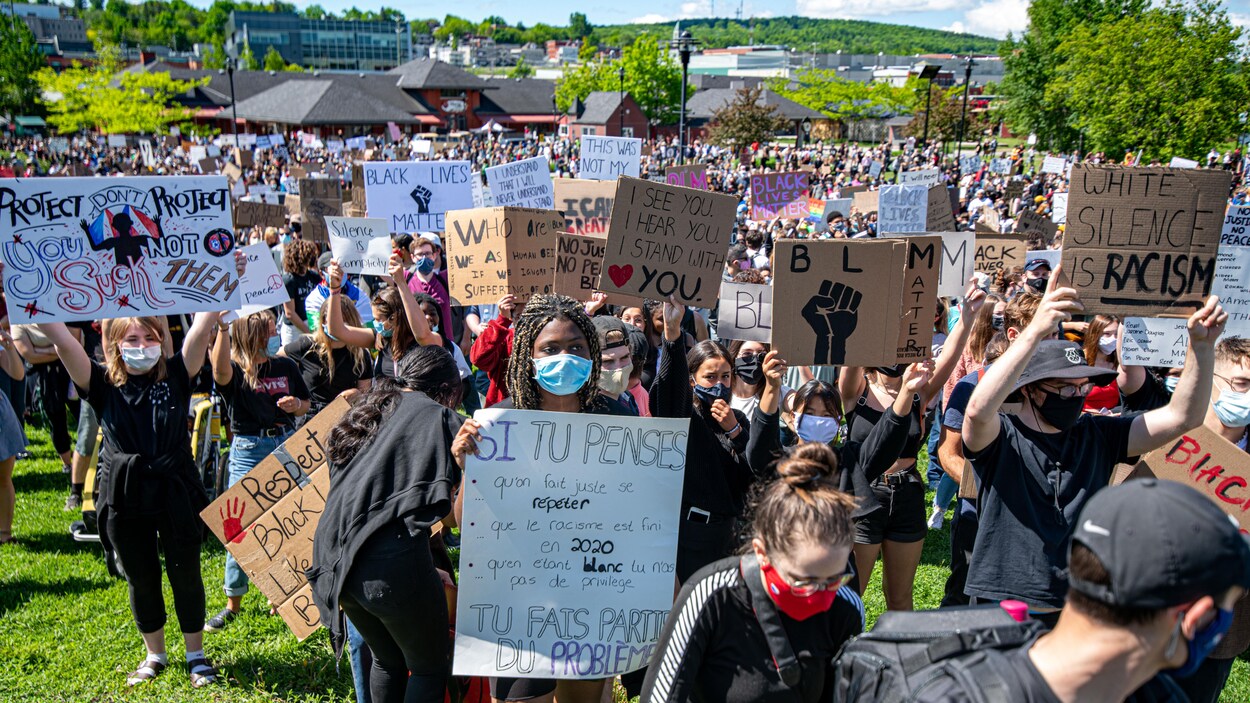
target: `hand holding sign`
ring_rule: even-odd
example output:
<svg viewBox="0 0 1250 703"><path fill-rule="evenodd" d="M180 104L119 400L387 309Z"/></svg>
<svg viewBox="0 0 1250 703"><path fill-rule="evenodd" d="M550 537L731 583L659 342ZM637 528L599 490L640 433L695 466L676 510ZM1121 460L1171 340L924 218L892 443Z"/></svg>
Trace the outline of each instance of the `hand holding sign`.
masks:
<svg viewBox="0 0 1250 703"><path fill-rule="evenodd" d="M465 467L466 459L470 454L475 456L479 454L477 443L481 438L481 425L473 419L466 419L454 438L451 447L451 452L458 466L463 471Z"/></svg>
<svg viewBox="0 0 1250 703"><path fill-rule="evenodd" d="M1074 314L1081 314L1085 309L1075 288L1062 287L1059 282L1063 264L1052 273L1047 283L1046 291L1030 326L1038 333L1040 338L1050 335L1060 324L1071 320Z"/></svg>
<svg viewBox="0 0 1250 703"><path fill-rule="evenodd" d="M816 345L815 356L817 365L841 364L845 358L845 342L854 331L858 322L858 308L863 295L854 289L841 283L825 280L820 286L818 293L809 300L802 310L802 315L816 334Z"/></svg>
<svg viewBox="0 0 1250 703"><path fill-rule="evenodd" d="M670 342L674 342L682 337L681 323L685 314L685 307L678 302L674 296L670 296L663 304L663 318L665 339Z"/></svg>
<svg viewBox="0 0 1250 703"><path fill-rule="evenodd" d="M1191 347L1213 346L1223 331L1229 315L1223 309L1217 296L1210 296L1202 308L1191 316L1188 321L1188 327Z"/></svg>

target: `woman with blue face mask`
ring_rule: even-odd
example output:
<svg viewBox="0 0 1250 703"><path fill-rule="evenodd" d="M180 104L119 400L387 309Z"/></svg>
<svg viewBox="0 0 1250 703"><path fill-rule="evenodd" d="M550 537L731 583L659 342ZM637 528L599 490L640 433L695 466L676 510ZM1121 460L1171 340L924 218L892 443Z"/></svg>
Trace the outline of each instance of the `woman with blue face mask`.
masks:
<svg viewBox="0 0 1250 703"><path fill-rule="evenodd" d="M274 316L266 310L239 318L230 325L219 325L215 343L210 354L214 382L226 405L233 437L229 455L229 485L237 482L284 441L294 430L297 420L308 412L311 405L310 394L297 364L290 359L278 355L282 348ZM249 590L247 577L232 556L227 554L224 585L228 605L205 623L205 630L210 633L222 630L239 614L243 595Z"/></svg>

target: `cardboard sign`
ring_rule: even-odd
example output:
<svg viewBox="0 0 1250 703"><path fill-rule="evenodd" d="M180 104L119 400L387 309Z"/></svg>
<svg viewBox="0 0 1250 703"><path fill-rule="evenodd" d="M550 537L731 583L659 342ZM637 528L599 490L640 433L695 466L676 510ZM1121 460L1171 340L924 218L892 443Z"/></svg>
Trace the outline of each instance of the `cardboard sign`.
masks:
<svg viewBox="0 0 1250 703"><path fill-rule="evenodd" d="M240 168L248 168L254 166L254 155L250 150L236 149L233 153L233 160ZM238 135L241 137L244 135Z"/></svg>
<svg viewBox="0 0 1250 703"><path fill-rule="evenodd" d="M707 169L705 164L683 166L669 166L665 171L666 182L671 185L675 185L703 190L709 190L708 183Z"/></svg>
<svg viewBox="0 0 1250 703"><path fill-rule="evenodd" d="M446 231L445 216L449 210L469 209L472 205L471 168L468 161L419 161L415 162L368 162L363 165L364 184L368 216L387 220L390 233L407 233L425 231Z"/></svg>
<svg viewBox="0 0 1250 703"><path fill-rule="evenodd" d="M1025 238L1013 235L995 235L976 233L975 271L988 274L992 277L1001 271L1009 271L1018 266L1022 267L1026 263L1027 247Z"/></svg>
<svg viewBox="0 0 1250 703"><path fill-rule="evenodd" d="M486 178L490 186L495 206L551 209L555 207L553 183L547 157L539 156L503 164L485 169Z"/></svg>
<svg viewBox="0 0 1250 703"><path fill-rule="evenodd" d="M870 213L878 211L879 197L879 191L870 191L867 190L854 192L852 197L854 208L860 213L866 215Z"/></svg>
<svg viewBox="0 0 1250 703"><path fill-rule="evenodd" d="M1047 218L1031 210L1025 210L1017 217L1013 230L1017 234L1024 234L1036 232L1041 236L1043 242L1047 244L1053 242L1055 234L1057 234L1057 226Z"/></svg>
<svg viewBox="0 0 1250 703"><path fill-rule="evenodd" d="M345 273L386 276L389 259L393 249L391 238L385 220L378 218L360 218L326 217L330 248L335 258Z"/></svg>
<svg viewBox="0 0 1250 703"><path fill-rule="evenodd" d="M752 220L763 221L779 218L803 219L807 214L806 208L809 188L809 173L801 171L795 172L756 174L751 176L750 183L752 203L750 216Z"/></svg>
<svg viewBox="0 0 1250 703"><path fill-rule="evenodd" d="M216 159L206 157L197 162L197 167L201 173L206 175L218 173L219 171L218 164Z"/></svg>
<svg viewBox="0 0 1250 703"><path fill-rule="evenodd" d="M1078 164L1072 170L1070 212L1063 243L1063 265L1089 314L1148 316L1190 313L1200 307L1212 290L1223 215L1232 173L1220 170L1094 167Z"/></svg>
<svg viewBox="0 0 1250 703"><path fill-rule="evenodd" d="M325 217L337 217L342 215L342 200L325 200L300 196L299 206L302 224L301 235L303 239L319 243L327 243L329 234L325 221Z"/></svg>
<svg viewBox="0 0 1250 703"><path fill-rule="evenodd" d="M975 234L971 232L945 232L932 235L942 238L942 256L937 287L937 296L955 298L964 296L968 283L974 272L975 246ZM882 235L886 237L904 237L913 235Z"/></svg>
<svg viewBox="0 0 1250 703"><path fill-rule="evenodd" d="M566 231L578 234L607 234L616 192L616 183L608 181L594 181L577 179L557 178L554 182L556 209L563 212L566 220Z"/></svg>
<svg viewBox="0 0 1250 703"><path fill-rule="evenodd" d="M982 231L993 234L1001 233L1001 223L999 215L997 211L990 207L984 207L981 216L976 222L976 226L977 231Z"/></svg>
<svg viewBox="0 0 1250 703"><path fill-rule="evenodd" d="M1128 317L1121 320L1124 331L1119 353L1121 364L1178 368L1184 367L1189 341L1186 318L1152 318Z"/></svg>
<svg viewBox="0 0 1250 703"><path fill-rule="evenodd" d="M772 345L792 365L836 365L873 366L890 365L928 355L932 332L932 315L941 251L935 237L918 236L875 240L779 240L775 246L775 259L773 301L775 309L796 311L800 314L774 317ZM927 324L912 324L915 314L920 314Z"/></svg>
<svg viewBox="0 0 1250 703"><path fill-rule="evenodd" d="M557 294L565 295L584 302L590 300L598 284L602 259L607 242L607 235L589 234L574 234L566 232L557 232L556 258L552 291Z"/></svg>
<svg viewBox="0 0 1250 703"><path fill-rule="evenodd" d="M772 286L764 284L757 284L727 282L722 284L719 302L716 332L719 339L728 339L769 343L772 335Z"/></svg>
<svg viewBox="0 0 1250 703"><path fill-rule="evenodd" d="M1179 157L1173 157L1169 164L1169 168L1195 169L1199 167L1199 162L1192 160Z"/></svg>
<svg viewBox="0 0 1250 703"><path fill-rule="evenodd" d="M716 303L738 202L737 197L624 177L619 180L612 214L607 249L598 289L644 299L665 300L672 296L685 305L708 308Z"/></svg>
<svg viewBox="0 0 1250 703"><path fill-rule="evenodd" d="M830 199L822 201L822 207L819 221L826 222L835 215L846 217L850 215L851 209L853 202L853 198L842 198L838 199ZM811 214L815 215L814 208Z"/></svg>
<svg viewBox="0 0 1250 703"><path fill-rule="evenodd" d="M640 174L641 158L641 139L635 138L583 135L580 139L580 146L578 166L578 177L583 179L598 180L614 180L622 176L638 178Z"/></svg>
<svg viewBox="0 0 1250 703"><path fill-rule="evenodd" d="M1062 224L1066 223L1069 193L1065 192L1061 193L1054 193L1052 196L1052 222L1056 224Z"/></svg>
<svg viewBox="0 0 1250 703"><path fill-rule="evenodd" d="M291 299L269 248L264 242L240 248L247 257L247 266L239 284L241 308L237 311L239 318L283 304Z"/></svg>
<svg viewBox="0 0 1250 703"><path fill-rule="evenodd" d="M480 208L448 212L446 217L447 227L444 239L447 254L450 293L462 305L493 304L505 294L515 295L518 302L524 302L535 293L550 293L552 284L557 233L564 229L564 217L556 211L514 208Z"/></svg>
<svg viewBox="0 0 1250 703"><path fill-rule="evenodd" d="M238 201L233 205L235 227L241 229L255 227L283 227L286 222L286 210L280 205L269 204L264 202Z"/></svg>
<svg viewBox="0 0 1250 703"><path fill-rule="evenodd" d="M879 190L878 213L878 232L882 234L901 233L918 233L926 231L929 187L921 185L885 185Z"/></svg>
<svg viewBox="0 0 1250 703"><path fill-rule="evenodd" d="M1205 426L1200 426L1185 433L1174 442L1143 457L1125 480L1152 477L1184 483L1196 489L1218 506L1238 524L1244 534L1250 526L1246 510L1246 502L1250 497L1246 488L1250 483L1250 455Z"/></svg>
<svg viewBox="0 0 1250 703"><path fill-rule="evenodd" d="M0 180L0 249L4 262L4 288L12 323L95 320L127 316L162 315L233 309L239 305L238 280L233 254L235 247L228 182L221 176L166 177L18 179Z"/></svg>
<svg viewBox="0 0 1250 703"><path fill-rule="evenodd" d="M330 430L350 407L348 401L339 397L309 420L279 447L199 514L202 520L235 558L256 587L277 606L279 613L300 640L316 629L320 619L298 601L291 603L308 589L304 571L310 563L313 537L329 491L329 471L325 469L326 457L325 443Z"/></svg>
<svg viewBox="0 0 1250 703"><path fill-rule="evenodd" d="M1041 173L1063 174L1067 167L1067 162L1065 158L1061 156L1045 156L1042 164Z"/></svg>
<svg viewBox="0 0 1250 703"><path fill-rule="evenodd" d="M897 185L919 185L927 187L938 185L940 181L940 171L936 168L902 171L897 173Z"/></svg>
<svg viewBox="0 0 1250 703"><path fill-rule="evenodd" d="M1005 191L1005 196L1009 201L1022 197L1025 184L1023 180L1012 180L1007 183Z"/></svg>
<svg viewBox="0 0 1250 703"><path fill-rule="evenodd" d="M952 207L952 196L957 190L939 184L928 188L925 232L954 232L957 228Z"/></svg>
<svg viewBox="0 0 1250 703"><path fill-rule="evenodd" d="M990 160L989 170L993 173L1003 175L1011 175L1015 163L1009 158L995 158Z"/></svg>
<svg viewBox="0 0 1250 703"><path fill-rule="evenodd" d="M597 679L637 670L650 662L672 604L680 507L689 421L514 410L479 410L474 417L482 425L479 455L469 457L465 472L476 480L465 482L460 581L453 668L454 675Z"/></svg>

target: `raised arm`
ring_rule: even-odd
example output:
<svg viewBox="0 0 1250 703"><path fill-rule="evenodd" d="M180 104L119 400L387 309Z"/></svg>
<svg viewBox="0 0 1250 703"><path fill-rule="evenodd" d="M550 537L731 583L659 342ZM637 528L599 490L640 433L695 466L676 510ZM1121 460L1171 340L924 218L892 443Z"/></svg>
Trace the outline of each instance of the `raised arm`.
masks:
<svg viewBox="0 0 1250 703"><path fill-rule="evenodd" d="M664 351L655 380L649 390L651 410L653 417L688 418L693 415L693 399L689 379L690 373L687 365L685 335L680 327L685 308L670 297L663 305L664 331Z"/></svg>
<svg viewBox="0 0 1250 703"><path fill-rule="evenodd" d="M194 319L184 339L182 350L183 361L189 378L193 378L200 372L206 359L207 350L222 316L222 312L203 312L195 315Z"/></svg>
<svg viewBox="0 0 1250 703"><path fill-rule="evenodd" d="M375 340L374 331L361 327L348 326L343 319L341 311L341 287L343 283L343 272L337 261L332 260L327 268L327 283L330 293L325 322L329 335L350 345L367 349L373 347Z"/></svg>
<svg viewBox="0 0 1250 703"><path fill-rule="evenodd" d="M91 375L91 361L85 349L63 322L41 323L37 325L38 329L52 341L57 355L68 372L73 382L81 389L85 391L89 390Z"/></svg>
<svg viewBox="0 0 1250 703"><path fill-rule="evenodd" d="M931 377L920 394L925 406L941 393L947 381L958 364L971 333L971 324L985 300L986 293L976 285L976 278L969 280L964 297L964 308L960 317L951 331L940 353L936 359Z"/></svg>
<svg viewBox="0 0 1250 703"><path fill-rule="evenodd" d="M754 474L761 477L767 475L772 465L781 455L779 419L779 409L782 380L786 372L786 362L779 358L776 349L767 353L761 368L766 382L758 405L750 419L749 436L747 441L746 456L749 466Z"/></svg>
<svg viewBox="0 0 1250 703"><path fill-rule="evenodd" d="M388 269L400 295L406 319L418 343L423 346L442 346L442 337L431 329L411 290L405 282L405 276L401 257L397 254L392 254L388 263ZM449 331L452 325L450 319L442 320L442 328ZM440 304L440 318L442 315L442 308Z"/></svg>
<svg viewBox="0 0 1250 703"><path fill-rule="evenodd" d="M215 341L210 352L210 360L212 368L214 382L220 386L228 385L232 380L233 372L230 354L231 346L229 327L219 323L216 328Z"/></svg>
<svg viewBox="0 0 1250 703"><path fill-rule="evenodd" d="M844 366L839 369L837 384L841 402L843 408L855 408L859 398L863 392L866 381L864 367L850 366Z"/></svg>
<svg viewBox="0 0 1250 703"><path fill-rule="evenodd" d="M1212 295L1203 307L1189 318L1188 323L1190 342L1185 364L1176 389L1167 405L1136 416L1129 432L1128 456L1136 456L1154 450L1172 441L1185 432L1202 424L1209 404L1214 372L1214 346L1228 318L1217 297Z"/></svg>

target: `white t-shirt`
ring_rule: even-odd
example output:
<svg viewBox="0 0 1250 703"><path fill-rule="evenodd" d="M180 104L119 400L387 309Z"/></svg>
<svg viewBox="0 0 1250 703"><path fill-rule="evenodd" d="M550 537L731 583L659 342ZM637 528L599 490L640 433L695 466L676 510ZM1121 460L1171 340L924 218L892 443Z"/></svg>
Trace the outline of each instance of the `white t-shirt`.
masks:
<svg viewBox="0 0 1250 703"><path fill-rule="evenodd" d="M753 416L754 411L759 405L759 399L756 395L743 398L733 395L730 401L731 408L741 412L750 420ZM793 389L783 383L781 390L781 406L784 407L785 401Z"/></svg>

